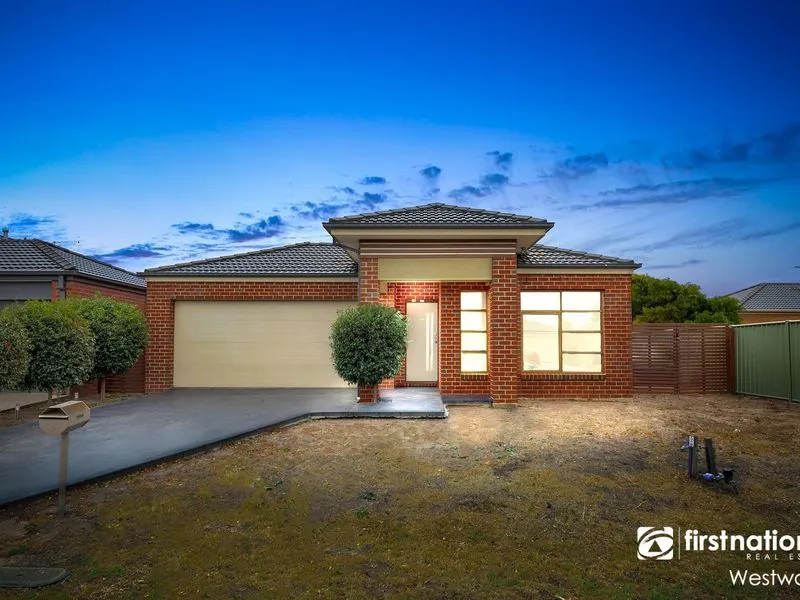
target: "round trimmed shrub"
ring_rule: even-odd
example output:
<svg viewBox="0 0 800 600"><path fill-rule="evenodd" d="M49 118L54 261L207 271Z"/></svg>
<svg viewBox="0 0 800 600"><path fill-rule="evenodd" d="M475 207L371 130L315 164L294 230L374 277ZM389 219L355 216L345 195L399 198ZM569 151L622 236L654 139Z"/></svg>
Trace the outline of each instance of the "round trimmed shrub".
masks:
<svg viewBox="0 0 800 600"><path fill-rule="evenodd" d="M148 335L146 319L140 310L134 305L100 295L93 298L74 300L78 312L87 322L95 338L94 364L91 379L101 380L101 401L105 396L105 377L127 372L137 361L146 347Z"/></svg>
<svg viewBox="0 0 800 600"><path fill-rule="evenodd" d="M332 327L330 337L333 365L336 371L346 382L363 387L376 387L382 380L396 376L406 352L408 328L406 319L394 309L378 304L362 304L342 310Z"/></svg>
<svg viewBox="0 0 800 600"><path fill-rule="evenodd" d="M27 373L31 358L30 354L31 342L26 329L20 319L16 317L10 309L0 310L0 390L13 390L22 386Z"/></svg>
<svg viewBox="0 0 800 600"><path fill-rule="evenodd" d="M73 303L66 301L51 302L45 301L30 301L5 309L25 327L31 343L30 362L21 388L28 390L49 391L55 389L63 389L82 384L90 380L93 367L95 343L94 337L86 321L81 317Z"/></svg>

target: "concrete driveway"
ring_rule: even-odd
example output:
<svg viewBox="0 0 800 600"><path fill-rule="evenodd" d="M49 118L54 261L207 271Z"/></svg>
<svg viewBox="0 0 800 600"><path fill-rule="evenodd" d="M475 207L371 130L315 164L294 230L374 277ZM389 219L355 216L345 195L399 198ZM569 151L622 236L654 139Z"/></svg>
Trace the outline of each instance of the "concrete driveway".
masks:
<svg viewBox="0 0 800 600"><path fill-rule="evenodd" d="M310 417L443 417L447 414L437 394L438 400L380 403L369 405L356 405L354 389L183 389L141 397L93 409L91 421L83 428L70 434L69 485L129 470L282 424ZM43 435L36 423L0 429L0 505L57 490L59 437Z"/></svg>

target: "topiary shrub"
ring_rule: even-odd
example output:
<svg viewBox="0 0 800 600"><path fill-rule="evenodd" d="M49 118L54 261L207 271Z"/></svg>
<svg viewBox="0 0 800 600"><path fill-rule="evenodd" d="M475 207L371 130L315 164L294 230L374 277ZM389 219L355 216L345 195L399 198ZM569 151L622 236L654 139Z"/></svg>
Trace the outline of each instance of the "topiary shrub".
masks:
<svg viewBox="0 0 800 600"><path fill-rule="evenodd" d="M20 320L8 309L0 310L0 390L13 390L22 386L27 373L31 358L30 354L31 342L26 329Z"/></svg>
<svg viewBox="0 0 800 600"><path fill-rule="evenodd" d="M338 375L347 382L362 387L376 387L382 380L396 376L406 352L408 329L406 319L394 309L378 304L362 304L342 310L332 327L330 336L333 365Z"/></svg>
<svg viewBox="0 0 800 600"><path fill-rule="evenodd" d="M74 304L68 301L50 302L36 300L7 308L12 318L17 319L25 328L31 343L29 367L22 383L22 389L51 392L55 389L63 389L90 381L93 367L95 342L94 337L86 321L80 316Z"/></svg>
<svg viewBox="0 0 800 600"><path fill-rule="evenodd" d="M105 401L106 377L127 372L140 357L146 346L148 337L146 319L142 313L136 306L97 294L95 298L74 300L78 312L87 322L95 338L94 362L91 378L100 380L100 401Z"/></svg>

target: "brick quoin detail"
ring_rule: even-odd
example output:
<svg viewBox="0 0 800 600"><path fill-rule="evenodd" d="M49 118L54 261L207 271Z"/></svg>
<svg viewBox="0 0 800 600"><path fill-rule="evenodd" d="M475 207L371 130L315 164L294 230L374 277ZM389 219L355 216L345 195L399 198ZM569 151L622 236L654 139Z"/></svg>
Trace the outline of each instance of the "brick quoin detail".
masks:
<svg viewBox="0 0 800 600"><path fill-rule="evenodd" d="M162 281L155 279L148 282L146 313L150 329L150 341L147 353L145 388L147 394L173 389L174 351L174 301L356 301L358 297L357 283L353 281L331 282L312 282L308 281L288 282L253 281L188 282Z"/></svg>
<svg viewBox="0 0 800 600"><path fill-rule="evenodd" d="M595 274L578 275L538 274L519 276L520 291L601 291L603 295L602 326L602 348L603 374L552 374L524 372L521 376L519 395L524 398L578 398L582 399L631 397L633 393L633 382L631 349L632 327L631 304L631 276L627 274L615 274L611 275Z"/></svg>
<svg viewBox="0 0 800 600"><path fill-rule="evenodd" d="M99 294L120 301L136 305L144 313L146 301L146 294L144 289L130 288L106 284L88 279L69 277L65 282L65 294L67 298L92 298ZM146 357L145 352L127 373L108 377L106 381L106 393L140 393L145 391L145 371ZM100 393L100 381L93 381L71 389L72 393L77 392L80 397L94 396ZM59 293L57 281L53 281L52 288L53 300L59 300Z"/></svg>
<svg viewBox="0 0 800 600"><path fill-rule="evenodd" d="M517 272L516 256L494 256L492 260L492 279L489 297L489 371L490 397L494 404L510 404L517 403L520 365L520 302L519 283Z"/></svg>

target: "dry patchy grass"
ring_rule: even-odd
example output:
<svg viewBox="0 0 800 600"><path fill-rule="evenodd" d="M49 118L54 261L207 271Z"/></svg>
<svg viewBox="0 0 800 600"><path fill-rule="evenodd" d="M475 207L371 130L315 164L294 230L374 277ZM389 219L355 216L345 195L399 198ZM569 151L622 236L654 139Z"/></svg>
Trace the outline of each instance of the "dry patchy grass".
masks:
<svg viewBox="0 0 800 600"><path fill-rule="evenodd" d="M61 520L53 515L52 499L31 502L0 511L0 564L64 566L73 573L65 583L38 591L10 593L9 597L40 598L450 598L795 598L797 591L730 587L728 568L800 572L800 563L745 563L740 556L697 554L673 562L645 562L635 559L635 527L642 524L756 533L768 527L799 534L800 405L751 398L648 396L625 402L527 402L515 410L454 406L448 420L319 420L232 444L218 450L70 492L71 515ZM685 455L679 451L683 436L689 432L715 439L721 464L735 465L741 489L739 495L685 479Z"/></svg>
<svg viewBox="0 0 800 600"><path fill-rule="evenodd" d="M14 409L0 411L0 428L15 426L37 421L40 414L51 405L56 403L65 402L71 399L70 397L64 397L50 401L46 401L21 407L18 416ZM111 393L106 395L105 401L101 403L99 395L84 397L79 398L83 401L91 408L96 408L102 406L116 403L123 400L129 400L144 395L137 393Z"/></svg>

